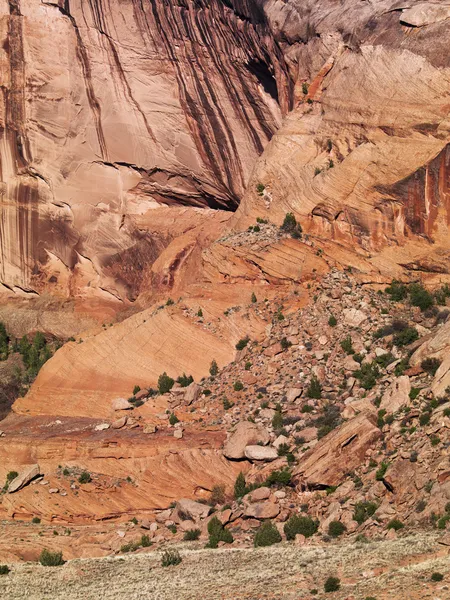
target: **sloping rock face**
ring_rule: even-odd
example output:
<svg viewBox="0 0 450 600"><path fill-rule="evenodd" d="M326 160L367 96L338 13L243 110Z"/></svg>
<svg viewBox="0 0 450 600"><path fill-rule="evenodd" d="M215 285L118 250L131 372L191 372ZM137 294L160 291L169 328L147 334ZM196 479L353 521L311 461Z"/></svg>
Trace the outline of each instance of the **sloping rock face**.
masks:
<svg viewBox="0 0 450 600"><path fill-rule="evenodd" d="M448 236L449 204L450 125L448 111L450 60L442 45L449 37L448 8L423 2L354 2L346 0L340 3L292 0L286 3L271 1L264 4L268 19L287 56L295 83L295 107L269 145L258 164L233 224L243 228L259 216L281 224L286 213L293 212L306 232L319 238L324 250L346 246L368 259L368 268L385 269L388 259L414 271L448 273L449 240ZM428 245L417 246L419 237L435 242L433 252ZM264 194L258 195L257 184L265 186ZM388 248L393 245L397 247L395 255Z"/></svg>
<svg viewBox="0 0 450 600"><path fill-rule="evenodd" d="M235 209L256 159L280 124L281 114L290 108L291 89L283 54L271 35L258 5L234 9L230 2L191 0L139 3L129 0L124 2L12 0L0 5L1 66L3 74L3 100L0 109L1 137L1 210L0 282L15 292L47 289L53 293L74 295L76 285L101 289L121 298L137 293L123 277L124 272L138 275L143 265L151 264L166 245L171 232L140 230L133 216L144 214L160 204Z"/></svg>
<svg viewBox="0 0 450 600"><path fill-rule="evenodd" d="M361 465L366 457L366 452L382 435L375 423L375 417L369 414L363 413L344 424L324 438L320 445L308 451L300 465L294 471L294 479L300 488L304 486L313 489L339 485L344 479L346 474Z"/></svg>

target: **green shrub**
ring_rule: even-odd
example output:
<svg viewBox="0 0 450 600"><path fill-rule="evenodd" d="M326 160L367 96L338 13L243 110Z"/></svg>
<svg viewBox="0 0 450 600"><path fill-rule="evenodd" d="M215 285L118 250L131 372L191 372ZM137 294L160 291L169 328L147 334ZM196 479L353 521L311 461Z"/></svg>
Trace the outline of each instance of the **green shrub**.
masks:
<svg viewBox="0 0 450 600"><path fill-rule="evenodd" d="M131 541L122 545L120 549L120 552L125 553L133 552L137 550L140 546L140 542L138 541Z"/></svg>
<svg viewBox="0 0 450 600"><path fill-rule="evenodd" d="M257 298L254 292L253 292L251 296L251 301L252 303L256 303L257 302Z"/></svg>
<svg viewBox="0 0 450 600"><path fill-rule="evenodd" d="M400 529L404 528L404 524L399 520L397 519L393 519L388 523L387 528L388 530L392 529L396 531L400 530Z"/></svg>
<svg viewBox="0 0 450 600"><path fill-rule="evenodd" d="M409 397L411 400L415 400L418 396L421 390L421 388L418 388L412 387L409 393Z"/></svg>
<svg viewBox="0 0 450 600"><path fill-rule="evenodd" d="M287 456L290 452L290 448L289 444L285 443L283 443L279 445L277 452L279 457Z"/></svg>
<svg viewBox="0 0 450 600"><path fill-rule="evenodd" d="M184 372L183 375L178 377L177 379L177 383L182 387L188 387L194 380L192 376L192 375L187 376Z"/></svg>
<svg viewBox="0 0 450 600"><path fill-rule="evenodd" d="M367 501L363 501L355 504L353 518L360 526L363 523L375 513L378 507L378 505L374 502Z"/></svg>
<svg viewBox="0 0 450 600"><path fill-rule="evenodd" d="M197 313L197 317L201 318L203 317L203 313L202 308L199 308Z"/></svg>
<svg viewBox="0 0 450 600"><path fill-rule="evenodd" d="M278 411L276 411L272 419L272 426L275 431L280 430L283 426L283 420L282 413Z"/></svg>
<svg viewBox="0 0 450 600"><path fill-rule="evenodd" d="M342 535L347 529L345 525L339 521L331 521L328 528L328 533L331 537L336 538Z"/></svg>
<svg viewBox="0 0 450 600"><path fill-rule="evenodd" d="M286 337L283 337L280 342L282 349L285 350L291 347L292 346L292 342L288 341Z"/></svg>
<svg viewBox="0 0 450 600"><path fill-rule="evenodd" d="M350 335L349 335L340 342L341 347L346 353L348 355L354 354L355 352L352 345L352 339Z"/></svg>
<svg viewBox="0 0 450 600"><path fill-rule="evenodd" d="M376 472L376 480L378 481L382 481L389 466L389 463L383 461L380 466L378 470Z"/></svg>
<svg viewBox="0 0 450 600"><path fill-rule="evenodd" d="M217 548L219 542L222 541L226 543L231 543L234 541L231 532L225 528L218 518L215 515L209 522L208 524L209 542L207 546L210 548Z"/></svg>
<svg viewBox="0 0 450 600"><path fill-rule="evenodd" d="M440 360L436 358L426 358L428 359L424 359L421 363L421 367L424 371L433 376L435 375L438 369L441 364Z"/></svg>
<svg viewBox="0 0 450 600"><path fill-rule="evenodd" d="M214 506L218 504L223 504L225 501L225 486L223 485L215 485L212 489L210 497L210 501L209 501L212 506Z"/></svg>
<svg viewBox="0 0 450 600"><path fill-rule="evenodd" d="M279 485L285 486L289 485L291 478L291 471L287 468L278 471L276 470L271 473L267 478L265 482L266 486Z"/></svg>
<svg viewBox="0 0 450 600"><path fill-rule="evenodd" d="M178 550L166 550L163 554L161 560L161 564L163 567L176 566L182 562L182 558Z"/></svg>
<svg viewBox="0 0 450 600"><path fill-rule="evenodd" d="M336 327L337 325L337 318L336 320L335 316L331 315L329 318L328 323L328 325L332 327Z"/></svg>
<svg viewBox="0 0 450 600"><path fill-rule="evenodd" d="M324 586L324 590L327 594L328 593L340 590L340 578L329 576L325 582Z"/></svg>
<svg viewBox="0 0 450 600"><path fill-rule="evenodd" d="M217 375L219 371L218 365L215 359L211 363L209 371L211 376L213 376L213 377Z"/></svg>
<svg viewBox="0 0 450 600"><path fill-rule="evenodd" d="M41 523L41 519L40 518L35 516L35 517L32 518L32 523L35 524L39 524Z"/></svg>
<svg viewBox="0 0 450 600"><path fill-rule="evenodd" d="M293 213L286 213L281 229L283 231L290 234L295 239L301 238L302 234L302 229L301 225L297 222L295 217Z"/></svg>
<svg viewBox="0 0 450 600"><path fill-rule="evenodd" d="M226 411L233 407L235 405L229 401L227 397L224 397L223 400L223 407L225 411Z"/></svg>
<svg viewBox="0 0 450 600"><path fill-rule="evenodd" d="M201 533L200 529L192 529L186 531L183 538L186 541L194 541L199 539Z"/></svg>
<svg viewBox="0 0 450 600"><path fill-rule="evenodd" d="M245 476L242 472L240 472L236 479L234 486L234 496L236 500L243 497L247 492Z"/></svg>
<svg viewBox="0 0 450 600"><path fill-rule="evenodd" d="M81 484L86 484L90 482L91 482L92 479L90 473L86 471L83 471L80 475L78 479L78 482Z"/></svg>
<svg viewBox="0 0 450 600"><path fill-rule="evenodd" d="M435 582L439 582L443 580L444 579L444 575L438 572L434 572L431 576L431 580Z"/></svg>
<svg viewBox="0 0 450 600"><path fill-rule="evenodd" d="M307 394L308 398L315 399L320 399L322 396L322 388L320 383L318 379L315 375L313 375L310 381L310 383L307 390Z"/></svg>
<svg viewBox="0 0 450 600"><path fill-rule="evenodd" d="M385 368L395 360L395 357L392 355L393 354L389 352L377 357L376 357L375 361L380 367Z"/></svg>
<svg viewBox="0 0 450 600"><path fill-rule="evenodd" d="M434 299L432 295L420 284L411 284L408 289L410 301L413 306L417 306L423 312L431 307L434 303Z"/></svg>
<svg viewBox="0 0 450 600"><path fill-rule="evenodd" d="M159 376L158 381L158 390L160 394L164 394L170 391L174 385L175 381L164 372L164 373Z"/></svg>
<svg viewBox="0 0 450 600"><path fill-rule="evenodd" d="M141 536L140 545L143 547L150 547L152 544L153 543L150 538L149 535L144 534Z"/></svg>
<svg viewBox="0 0 450 600"><path fill-rule="evenodd" d="M171 426L174 426L177 422L178 424L179 420L175 413L172 412L169 418L169 422Z"/></svg>
<svg viewBox="0 0 450 600"><path fill-rule="evenodd" d="M428 411L424 411L426 412L422 412L419 418L419 422L421 426L424 426L429 424L431 416L431 413Z"/></svg>
<svg viewBox="0 0 450 600"><path fill-rule="evenodd" d="M236 347L237 350L243 350L248 344L250 340L249 336L244 338L241 338L237 343L235 347Z"/></svg>
<svg viewBox="0 0 450 600"><path fill-rule="evenodd" d="M139 385L135 385L133 389L133 396L135 396L140 390L141 392L141 389Z"/></svg>
<svg viewBox="0 0 450 600"><path fill-rule="evenodd" d="M39 561L41 565L46 566L62 566L65 562L62 557L62 552L52 552L46 549L43 549L39 557Z"/></svg>
<svg viewBox="0 0 450 600"><path fill-rule="evenodd" d="M354 377L358 379L361 385L365 390L369 390L373 388L376 384L377 379L380 375L379 366L374 362L370 363L365 363L361 365L361 368L353 373Z"/></svg>
<svg viewBox="0 0 450 600"><path fill-rule="evenodd" d="M242 391L244 387L243 383L240 381L236 381L233 386L233 389L236 391Z"/></svg>
<svg viewBox="0 0 450 600"><path fill-rule="evenodd" d="M254 547L266 547L281 542L282 538L281 535L275 525L270 521L264 521L260 526L258 530L256 531L254 539Z"/></svg>
<svg viewBox="0 0 450 600"><path fill-rule="evenodd" d="M0 575L7 575L10 571L9 567L6 565L0 565Z"/></svg>
<svg viewBox="0 0 450 600"><path fill-rule="evenodd" d="M256 189L259 196L263 196L265 189L265 185L261 183L259 183L256 185Z"/></svg>
<svg viewBox="0 0 450 600"><path fill-rule="evenodd" d="M393 339L394 344L399 347L407 346L415 341L420 337L415 327L408 327L408 328L396 334Z"/></svg>
<svg viewBox="0 0 450 600"><path fill-rule="evenodd" d="M404 374L405 372L409 367L409 360L408 358L404 358L395 366L394 373L397 377L398 377Z"/></svg>
<svg viewBox="0 0 450 600"><path fill-rule="evenodd" d="M319 523L315 521L308 516L292 515L286 522L284 526L284 532L288 540L294 540L296 535L299 534L303 535L308 538L314 535L317 531Z"/></svg>
<svg viewBox="0 0 450 600"><path fill-rule="evenodd" d="M403 284L396 280L393 280L390 286L385 289L385 291L391 298L391 300L398 302L406 298L407 296L407 287Z"/></svg>

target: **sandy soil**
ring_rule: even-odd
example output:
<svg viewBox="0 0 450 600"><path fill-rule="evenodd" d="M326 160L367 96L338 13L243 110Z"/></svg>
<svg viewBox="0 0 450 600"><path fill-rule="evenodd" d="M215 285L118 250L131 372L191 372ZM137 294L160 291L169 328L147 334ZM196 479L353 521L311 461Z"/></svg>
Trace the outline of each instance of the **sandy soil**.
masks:
<svg viewBox="0 0 450 600"><path fill-rule="evenodd" d="M378 600L448 600L450 596L450 569L449 548L438 543L439 535L432 533L406 537L396 540L365 543L335 543L322 546L299 547L288 543L263 549L231 549L205 550L199 545L186 543L178 546L183 559L179 566L164 568L160 565L161 552L151 551L145 553L98 559L79 559L68 562L63 567L49 568L30 563L13 565L10 574L0 577L0 597L10 600L29 598L35 600L97 600L101 599L154 600L211 600L302 599L363 600L374 598ZM323 583L330 574L341 578L341 589L337 592L324 594ZM432 572L441 572L444 576L443 582L431 582ZM310 594L313 589L318 589L318 594Z"/></svg>

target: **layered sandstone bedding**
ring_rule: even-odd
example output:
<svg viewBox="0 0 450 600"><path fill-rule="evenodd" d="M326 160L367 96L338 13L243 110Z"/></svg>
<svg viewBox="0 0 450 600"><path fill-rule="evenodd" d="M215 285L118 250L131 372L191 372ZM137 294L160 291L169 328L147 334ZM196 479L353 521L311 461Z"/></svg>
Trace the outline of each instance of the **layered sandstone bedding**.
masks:
<svg viewBox="0 0 450 600"><path fill-rule="evenodd" d="M254 555L248 550L262 522L270 518L285 543L285 523L301 512L318 521L313 541L298 533L295 541L314 562L317 553L343 577L342 599L350 594L383 598L406 585L411 598L427 598L431 568L442 570L450 520L448 433L450 428L449 299L449 154L450 73L448 51L450 16L448 3L271 0L111 2L11 0L0 5L1 58L4 94L0 109L0 315L12 337L41 331L64 342L0 425L0 482L8 482L0 497L0 558L5 561L36 560L43 546L63 551L65 559L113 555L146 535L157 550L174 541L181 544L186 530L198 528L202 547L208 540L208 525L215 510L234 539L230 567L237 555L248 562L225 597L251 597L262 592L252 577L255 555L270 569L300 557L293 546ZM355 540L383 540L370 556L381 564L369 585L344 562L354 558L353 549L343 548L341 563L330 556L330 525L337 522ZM60 579L86 569L88 579L108 578L117 561L70 565L47 580L54 597L61 595ZM269 575L267 584L276 598L323 585L322 579L294 572L284 595ZM40 598L34 572L18 568L0 584L12 598L22 584ZM158 553L119 565L130 594L137 593L136 563L157 569ZM411 289L420 280L439 293L425 307L411 301ZM163 372L174 379L193 375L191 386L154 391ZM11 339L11 355L0 372L12 378L22 359ZM409 283L399 303L383 290L394 278ZM241 471L249 487L241 498L233 487ZM225 550L200 555L216 569ZM393 572L385 571L393 556L406 563ZM179 572L187 597L192 597L183 566ZM195 514L184 513L188 499L195 499ZM197 560L196 553L185 552L187 566ZM436 593L446 597L445 581ZM168 581L158 572L163 589Z"/></svg>

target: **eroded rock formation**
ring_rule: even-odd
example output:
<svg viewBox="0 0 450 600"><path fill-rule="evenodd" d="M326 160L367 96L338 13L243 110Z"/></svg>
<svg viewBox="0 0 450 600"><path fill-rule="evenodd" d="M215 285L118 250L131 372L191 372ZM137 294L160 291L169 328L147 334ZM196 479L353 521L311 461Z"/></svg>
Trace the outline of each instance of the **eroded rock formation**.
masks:
<svg viewBox="0 0 450 600"><path fill-rule="evenodd" d="M249 15L235 11L229 2L160 1L116 3L68 1L11 0L0 5L2 47L3 97L1 112L1 211L0 282L15 292L48 289L53 293L72 295L89 286L117 296L134 298L139 290L122 276L126 272L136 275L155 260L171 238L171 231L164 228L157 232L140 229L133 218L163 204L235 209L255 161L279 125L282 113L290 108L291 88L283 55L266 26L260 10L254 7Z"/></svg>

